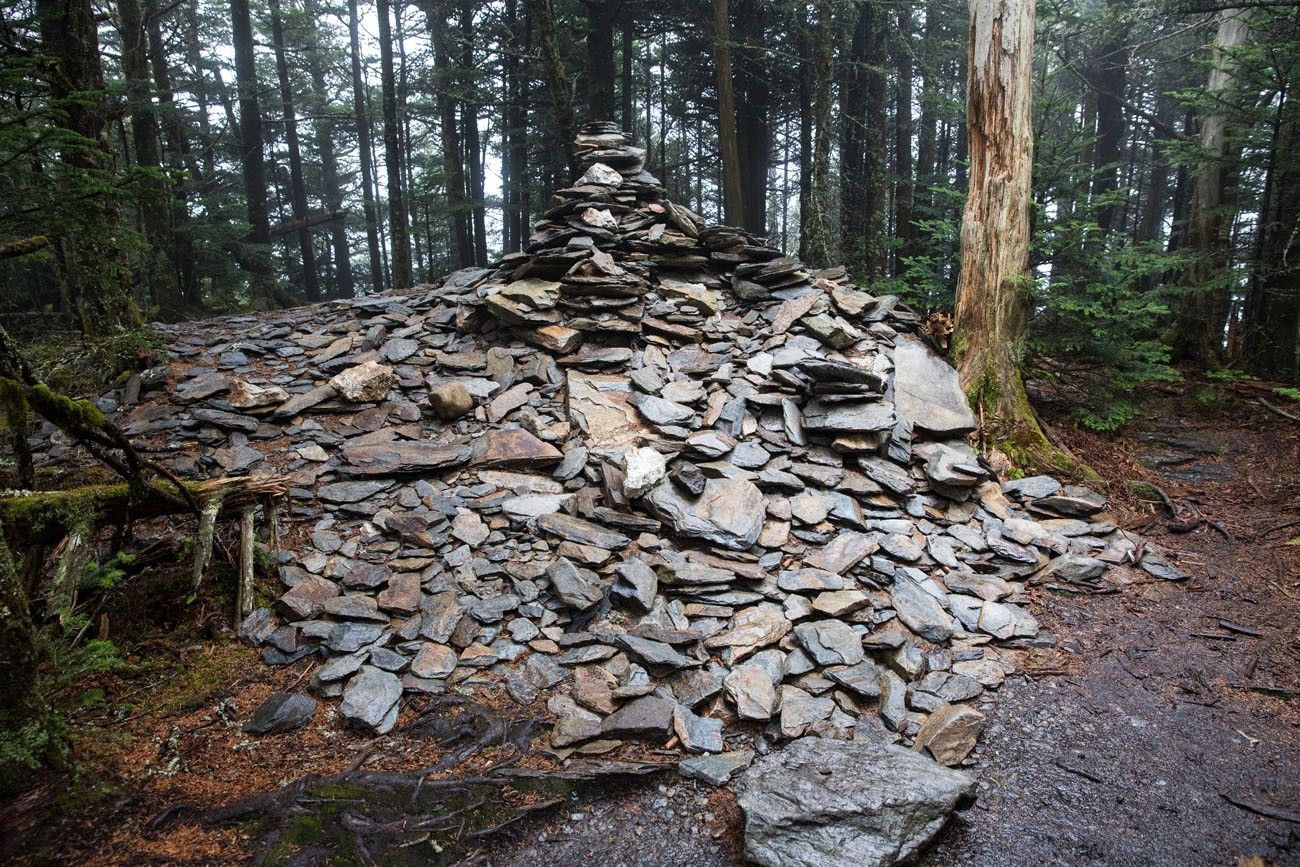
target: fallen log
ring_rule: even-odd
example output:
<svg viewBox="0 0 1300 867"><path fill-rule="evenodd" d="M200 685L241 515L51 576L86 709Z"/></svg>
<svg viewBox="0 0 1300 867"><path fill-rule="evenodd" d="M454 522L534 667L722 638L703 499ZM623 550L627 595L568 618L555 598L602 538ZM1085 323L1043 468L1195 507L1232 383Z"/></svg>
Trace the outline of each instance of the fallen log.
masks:
<svg viewBox="0 0 1300 867"><path fill-rule="evenodd" d="M193 589L197 590L211 561L216 527L223 514L239 518L241 535L238 590L235 613L238 620L251 611L255 521L255 509L260 506L268 523L270 546L278 545L278 510L290 487L287 479L279 476L225 478L183 483L183 496L169 481L155 480L145 487L143 497L139 488L128 483L94 485L60 491L14 492L0 499L0 531L10 549L38 553L58 542L58 563L47 593L56 610L69 611L74 603L77 562L101 528L111 525L125 526L136 521L171 515L190 514L189 501L200 504L199 523L195 538Z"/></svg>

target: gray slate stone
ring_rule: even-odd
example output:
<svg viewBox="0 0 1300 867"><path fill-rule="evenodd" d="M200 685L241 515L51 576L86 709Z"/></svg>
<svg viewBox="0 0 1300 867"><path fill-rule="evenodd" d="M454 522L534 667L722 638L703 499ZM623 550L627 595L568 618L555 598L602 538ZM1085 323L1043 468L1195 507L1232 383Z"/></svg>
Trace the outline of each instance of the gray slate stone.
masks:
<svg viewBox="0 0 1300 867"><path fill-rule="evenodd" d="M902 335L896 341L893 358L895 367L894 392L896 411L899 417L909 419L917 428L941 435L956 435L975 430L976 421L960 385L957 371L919 340Z"/></svg>
<svg viewBox="0 0 1300 867"><path fill-rule="evenodd" d="M967 807L974 802L975 782L970 776L946 768L925 757L893 745L865 740L845 741L803 737L757 761L741 775L736 785L737 800L745 818L745 853L748 859L767 867L883 867L911 859L938 832L954 810Z"/></svg>
<svg viewBox="0 0 1300 867"><path fill-rule="evenodd" d="M766 503L761 491L750 481L743 479L709 479L702 494L697 499L686 496L673 483L665 481L649 493L647 499L655 511L681 536L703 539L726 548L741 550L754 546L762 529Z"/></svg>
<svg viewBox="0 0 1300 867"><path fill-rule="evenodd" d="M339 709L343 716L372 728L379 734L385 734L395 726L398 713L398 705L402 692L401 680L394 674L369 665L362 667L345 688Z"/></svg>
<svg viewBox="0 0 1300 867"><path fill-rule="evenodd" d="M251 719L244 723L241 730L249 734L271 734L291 731L305 726L312 718L318 705L316 700L305 695L294 693L276 692L263 702L254 713Z"/></svg>

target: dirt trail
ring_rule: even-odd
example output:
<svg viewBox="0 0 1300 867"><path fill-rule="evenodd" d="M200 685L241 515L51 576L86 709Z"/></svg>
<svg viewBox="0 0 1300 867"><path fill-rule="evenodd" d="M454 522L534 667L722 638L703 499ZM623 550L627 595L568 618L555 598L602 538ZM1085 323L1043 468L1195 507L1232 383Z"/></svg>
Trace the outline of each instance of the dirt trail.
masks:
<svg viewBox="0 0 1300 867"><path fill-rule="evenodd" d="M1300 658L1300 549L1285 542L1300 535L1300 508L1300 427L1249 401L1235 399L1211 414L1197 413L1214 394L1213 386L1193 386L1190 397L1175 393L1156 400L1150 420L1116 442L1072 432L1070 445L1112 482L1135 478L1155 482L1181 512L1203 520L1191 533L1170 533L1189 524L1161 519L1142 530L1147 537L1181 552L1190 580L1182 585L1152 584L1101 597L1039 596L1037 615L1057 635L1067 674L1009 680L995 703L980 751L978 808L952 825L928 859L932 864L1233 864L1242 856L1260 856L1269 864L1300 863L1300 823L1263 817L1227 799L1296 813L1300 805ZM1132 498L1119 495L1115 512L1126 524L1143 515Z"/></svg>

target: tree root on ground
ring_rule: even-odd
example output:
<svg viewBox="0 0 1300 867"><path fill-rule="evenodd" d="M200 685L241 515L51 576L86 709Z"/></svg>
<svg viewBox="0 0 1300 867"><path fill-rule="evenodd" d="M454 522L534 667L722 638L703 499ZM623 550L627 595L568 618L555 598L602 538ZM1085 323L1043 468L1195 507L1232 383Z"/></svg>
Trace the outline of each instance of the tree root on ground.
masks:
<svg viewBox="0 0 1300 867"><path fill-rule="evenodd" d="M171 826L183 824L208 828L257 821L261 833L253 863L265 865L324 864L340 859L369 864L443 864L475 858L469 847L532 814L562 804L577 785L655 773L675 766L671 763L603 761L576 761L563 771L544 771L517 767L545 723L539 719L503 717L493 709L456 696L438 696L422 709L420 716L394 734L400 737L427 738L454 749L434 765L411 771L366 771L355 768L328 775L312 774L286 786L243 798L226 805L197 811L183 805L171 806L148 825L153 836ZM481 770L456 775L466 761L490 748L501 748L507 755Z"/></svg>

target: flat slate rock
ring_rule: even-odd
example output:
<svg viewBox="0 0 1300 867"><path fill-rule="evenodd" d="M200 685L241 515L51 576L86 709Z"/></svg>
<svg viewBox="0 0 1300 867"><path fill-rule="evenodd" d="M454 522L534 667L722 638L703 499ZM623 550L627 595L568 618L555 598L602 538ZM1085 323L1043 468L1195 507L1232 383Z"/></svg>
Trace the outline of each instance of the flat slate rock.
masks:
<svg viewBox="0 0 1300 867"><path fill-rule="evenodd" d="M762 529L766 501L761 491L750 481L743 479L709 479L702 494L697 499L684 495L671 481L662 482L647 495L647 499L656 513L671 526L675 533L684 537L702 539L729 549L743 550L754 546Z"/></svg>
<svg viewBox="0 0 1300 867"><path fill-rule="evenodd" d="M894 363L894 396L897 415L911 421L916 427L937 435L959 436L975 429L976 420L966 397L961 388L957 371L918 339L901 335L895 342L893 359Z"/></svg>
<svg viewBox="0 0 1300 867"><path fill-rule="evenodd" d="M919 754L894 745L866 740L850 741L803 737L759 759L738 777L735 794L744 818L745 856L764 867L843 867L849 865L884 867L909 861L938 832L953 812L973 805L976 787L973 777L947 768Z"/></svg>
<svg viewBox="0 0 1300 867"><path fill-rule="evenodd" d="M437 470L452 468L463 465L470 459L471 449L465 446L444 446L429 442L415 441L404 441L378 444L350 446L342 450L342 459L350 465L347 469L350 474L360 476L395 476L430 473Z"/></svg>
<svg viewBox="0 0 1300 867"><path fill-rule="evenodd" d="M393 728L397 719L399 702L403 689L400 679L394 674L372 666L362 666L345 687L339 710L344 717L373 729L377 734L385 734Z"/></svg>
<svg viewBox="0 0 1300 867"><path fill-rule="evenodd" d="M276 734L295 730L303 727L312 719L318 705L317 700L303 694L275 692L261 704L250 719L242 725L241 730L249 734Z"/></svg>

